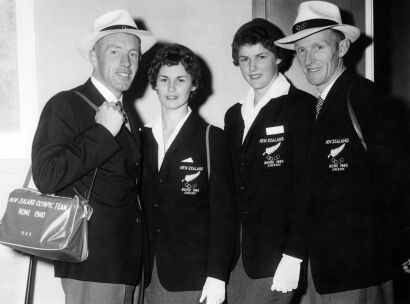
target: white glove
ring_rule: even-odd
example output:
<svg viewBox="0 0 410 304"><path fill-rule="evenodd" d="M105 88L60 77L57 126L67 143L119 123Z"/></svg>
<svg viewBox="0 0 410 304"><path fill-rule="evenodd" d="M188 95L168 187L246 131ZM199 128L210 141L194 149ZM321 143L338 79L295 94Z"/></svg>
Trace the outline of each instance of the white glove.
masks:
<svg viewBox="0 0 410 304"><path fill-rule="evenodd" d="M285 293L289 292L297 288L299 279L300 269L301 260L297 258L283 254L282 253L282 258L277 267L275 274L273 278L273 283L271 287L271 291L279 291Z"/></svg>
<svg viewBox="0 0 410 304"><path fill-rule="evenodd" d="M206 304L222 304L225 299L225 282L215 278L209 277L207 277L206 281L203 288L199 302L203 302L206 297Z"/></svg>

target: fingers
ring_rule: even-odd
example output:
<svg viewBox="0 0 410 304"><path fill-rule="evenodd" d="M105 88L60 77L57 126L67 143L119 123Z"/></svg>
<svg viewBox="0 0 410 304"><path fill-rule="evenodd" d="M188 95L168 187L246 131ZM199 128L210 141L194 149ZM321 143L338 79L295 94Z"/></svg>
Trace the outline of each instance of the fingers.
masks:
<svg viewBox="0 0 410 304"><path fill-rule="evenodd" d="M222 295L208 295L206 298L206 304L221 304L223 303L225 299L225 295L223 294L224 295L220 294Z"/></svg>
<svg viewBox="0 0 410 304"><path fill-rule="evenodd" d="M203 302L203 301L206 297L206 292L205 287L202 291L201 296L199 301L200 303Z"/></svg>

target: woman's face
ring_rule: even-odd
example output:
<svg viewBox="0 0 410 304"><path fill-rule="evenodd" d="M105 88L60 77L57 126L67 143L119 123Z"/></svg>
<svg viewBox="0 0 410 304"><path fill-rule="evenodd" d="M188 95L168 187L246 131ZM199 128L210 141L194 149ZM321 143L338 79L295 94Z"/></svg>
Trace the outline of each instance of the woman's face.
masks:
<svg viewBox="0 0 410 304"><path fill-rule="evenodd" d="M253 45L244 45L240 47L238 52L239 66L242 74L244 78L253 89L259 93L264 93L269 87L270 82L278 76L278 65L281 61L273 52L265 48L261 43L258 43Z"/></svg>
<svg viewBox="0 0 410 304"><path fill-rule="evenodd" d="M170 66L164 65L159 70L156 83L156 91L157 91L159 100L163 108L170 110L174 110L183 107L187 108L189 99L190 93L196 89L193 84L191 75L187 73L183 65L180 62L178 65L174 65Z"/></svg>

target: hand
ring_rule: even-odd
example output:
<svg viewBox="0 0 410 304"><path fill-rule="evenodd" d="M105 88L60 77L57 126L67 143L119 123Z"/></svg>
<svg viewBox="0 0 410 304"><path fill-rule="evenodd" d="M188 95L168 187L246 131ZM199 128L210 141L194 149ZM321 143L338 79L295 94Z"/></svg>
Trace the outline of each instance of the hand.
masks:
<svg viewBox="0 0 410 304"><path fill-rule="evenodd" d="M404 272L408 274L410 274L410 259L407 260L407 261L402 264Z"/></svg>
<svg viewBox="0 0 410 304"><path fill-rule="evenodd" d="M283 254L280 262L279 263L274 276L273 281L271 288L272 291L279 291L284 293L291 292L292 290L297 288L299 279L300 269L300 265L302 260Z"/></svg>
<svg viewBox="0 0 410 304"><path fill-rule="evenodd" d="M95 120L98 123L102 125L114 136L116 136L120 130L124 121L124 117L116 104L112 103L104 102L99 108L98 112L96 113Z"/></svg>
<svg viewBox="0 0 410 304"><path fill-rule="evenodd" d="M224 302L225 298L225 282L211 277L207 277L206 281L203 288L201 296L199 302L201 303L206 297L206 304L220 304Z"/></svg>

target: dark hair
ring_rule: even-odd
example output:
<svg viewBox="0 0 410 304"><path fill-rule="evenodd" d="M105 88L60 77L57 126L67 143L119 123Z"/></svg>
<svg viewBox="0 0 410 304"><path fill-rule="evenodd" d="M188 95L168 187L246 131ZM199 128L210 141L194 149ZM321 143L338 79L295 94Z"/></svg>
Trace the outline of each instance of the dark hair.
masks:
<svg viewBox="0 0 410 304"><path fill-rule="evenodd" d="M195 93L202 84L201 73L201 67L198 59L196 55L188 48L182 45L178 44L171 44L165 46L158 51L155 55L151 63L150 67L148 71L148 79L150 84L153 89L155 89L158 75L159 71L162 66L172 66L177 65L180 63L182 64L186 71L192 78L192 83L197 89L191 93Z"/></svg>
<svg viewBox="0 0 410 304"><path fill-rule="evenodd" d="M267 20L260 18L256 18L251 21L241 26L236 33L233 40L232 45L232 56L234 65L237 66L239 65L239 60L238 55L240 47L247 45L254 45L260 43L267 49L274 53L276 57L281 59L284 61L287 54L286 50L276 46L273 42L284 37L284 35L281 30Z"/></svg>

